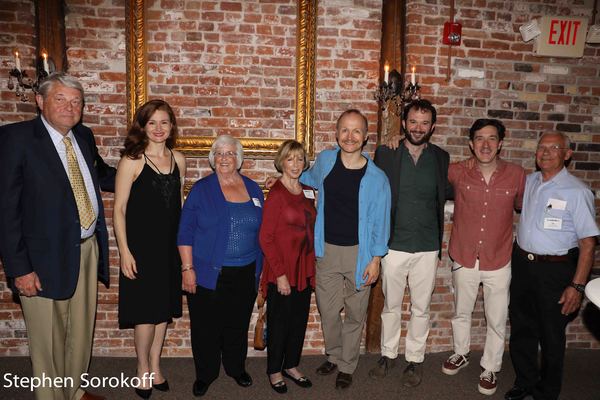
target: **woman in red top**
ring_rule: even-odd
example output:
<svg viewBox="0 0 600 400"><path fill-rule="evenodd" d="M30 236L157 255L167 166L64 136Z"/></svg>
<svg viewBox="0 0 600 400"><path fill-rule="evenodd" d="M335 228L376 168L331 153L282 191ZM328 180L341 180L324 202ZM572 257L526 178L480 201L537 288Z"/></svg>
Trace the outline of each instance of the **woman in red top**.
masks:
<svg viewBox="0 0 600 400"><path fill-rule="evenodd" d="M303 345L315 275L314 230L316 211L314 206L315 194L312 189L299 183L299 176L309 165L304 148L298 141L286 140L280 147L274 162L276 169L284 175L273 185L264 204L263 219L259 235L260 243L265 257L260 290L267 295L268 359L267 371L272 388L279 393L284 393L288 390L283 375L298 385L305 388L311 387L313 383L297 369L299 363Z"/></svg>

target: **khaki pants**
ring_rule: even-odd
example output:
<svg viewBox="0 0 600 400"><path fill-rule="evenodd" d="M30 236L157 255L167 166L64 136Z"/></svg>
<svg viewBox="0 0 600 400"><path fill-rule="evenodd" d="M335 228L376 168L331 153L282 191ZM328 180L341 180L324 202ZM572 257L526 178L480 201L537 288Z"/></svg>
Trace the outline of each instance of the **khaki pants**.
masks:
<svg viewBox="0 0 600 400"><path fill-rule="evenodd" d="M480 283L483 283L483 293L485 316L487 323L487 328L484 352L480 362L482 368L495 372L500 372L505 344L506 323L508 314L509 292L511 277L511 263L495 271L480 271L478 260L474 268L466 268L455 262L452 269L455 299L455 316L452 320L454 347L454 352L463 355L470 351L471 319Z"/></svg>
<svg viewBox="0 0 600 400"><path fill-rule="evenodd" d="M355 276L358 246L338 246L325 243L325 252L323 257L318 260L316 274L316 297L318 308L320 313L326 352L328 356L328 361L338 365L338 370L351 375L357 367L360 351L360 344L367 311L370 287L359 290L356 289ZM343 322L340 314L343 308L345 315Z"/></svg>
<svg viewBox="0 0 600 400"><path fill-rule="evenodd" d="M71 298L64 300L55 300L37 296L33 297L20 296L29 342L29 349L33 370L33 376L40 378L44 375L52 379L58 377L72 378L73 384L63 384L64 388L44 387L35 388L35 399L40 400L78 400L85 394L79 387L81 383L81 375L88 370L91 354L97 298L97 277L98 247L95 235L81 243L80 271L76 290Z"/></svg>
<svg viewBox="0 0 600 400"><path fill-rule="evenodd" d="M430 309L431 298L435 284L435 279L438 260L438 251L412 253L390 250L382 260L382 289L385 297L384 306L381 316L382 324L381 343L382 355L392 359L397 357L401 330L401 318L403 298L407 281L409 288L411 304L411 315L407 330L405 355L406 361L419 363L423 362L426 348L426 341L429 333Z"/></svg>

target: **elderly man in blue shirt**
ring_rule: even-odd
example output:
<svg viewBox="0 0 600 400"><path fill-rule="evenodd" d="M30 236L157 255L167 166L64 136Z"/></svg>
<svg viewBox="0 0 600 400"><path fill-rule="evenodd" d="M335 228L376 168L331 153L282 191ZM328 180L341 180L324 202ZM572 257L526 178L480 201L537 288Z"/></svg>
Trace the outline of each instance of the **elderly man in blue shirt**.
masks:
<svg viewBox="0 0 600 400"><path fill-rule="evenodd" d="M505 394L505 400L520 400L532 395L535 400L557 400L561 388L566 337L565 330L568 323L581 304L585 284L592 266L596 239L600 232L596 223L593 194L588 186L567 171L564 164L572 155L569 138L565 134L552 132L541 136L536 151L536 161L540 170L527 176L522 212L517 234L517 242L513 248L509 314L511 323L510 352L516 375L515 386ZM541 345L541 367L538 363L538 345Z"/></svg>
<svg viewBox="0 0 600 400"><path fill-rule="evenodd" d="M317 370L317 374L328 375L338 370L336 389L346 389L351 385L353 373L357 366L363 327L365 321L371 284L378 280L381 258L387 253L390 228L389 214L391 193L387 177L362 150L367 140L368 121L359 110L351 109L341 114L336 125L336 138L340 148L333 150L325 150L320 153L311 169L301 176L300 181L319 190L315 231L315 250L318 261L316 276L316 298L321 317L325 348L328 358ZM340 314L342 308L346 314L343 322Z"/></svg>

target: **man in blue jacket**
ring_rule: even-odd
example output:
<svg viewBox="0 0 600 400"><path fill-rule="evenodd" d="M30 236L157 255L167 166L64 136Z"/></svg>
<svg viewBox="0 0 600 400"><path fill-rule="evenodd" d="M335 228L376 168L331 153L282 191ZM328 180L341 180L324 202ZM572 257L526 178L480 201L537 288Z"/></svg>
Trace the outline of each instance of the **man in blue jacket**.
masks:
<svg viewBox="0 0 600 400"><path fill-rule="evenodd" d="M367 140L368 123L364 115L358 110L350 109L341 114L336 125L336 139L340 148L333 150L325 150L320 153L311 169L301 176L301 182L319 190L315 230L315 249L318 262L316 277L316 298L321 317L327 360L317 370L317 374L328 375L337 370L336 389L346 389L352 384L352 375L358 363L361 337L367 311L370 287L378 278L381 258L387 253L390 228L390 204L391 194L387 176L361 151ZM340 314L343 308L345 315L343 322Z"/></svg>

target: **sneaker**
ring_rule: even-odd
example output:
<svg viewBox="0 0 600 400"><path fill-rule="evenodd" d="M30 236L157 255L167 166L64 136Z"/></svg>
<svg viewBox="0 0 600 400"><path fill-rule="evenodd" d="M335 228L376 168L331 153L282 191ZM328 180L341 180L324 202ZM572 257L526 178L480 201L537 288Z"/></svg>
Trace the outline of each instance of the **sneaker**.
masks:
<svg viewBox="0 0 600 400"><path fill-rule="evenodd" d="M391 359L386 356L382 356L377 362L377 365L369 371L369 376L374 379L378 379L385 378L390 370L395 367L396 359Z"/></svg>
<svg viewBox="0 0 600 400"><path fill-rule="evenodd" d="M456 353L451 356L443 363L442 368L442 372L447 375L453 375L458 374L459 370L465 367L469 364L469 360L470 352L465 355L456 354Z"/></svg>
<svg viewBox="0 0 600 400"><path fill-rule="evenodd" d="M422 363L409 362L407 366L403 372L402 380L404 387L414 387L418 386L421 382L422 378Z"/></svg>
<svg viewBox="0 0 600 400"><path fill-rule="evenodd" d="M495 372L488 370L484 370L480 375L479 380L478 389L481 394L488 395L492 395L496 392L497 386L497 381Z"/></svg>

